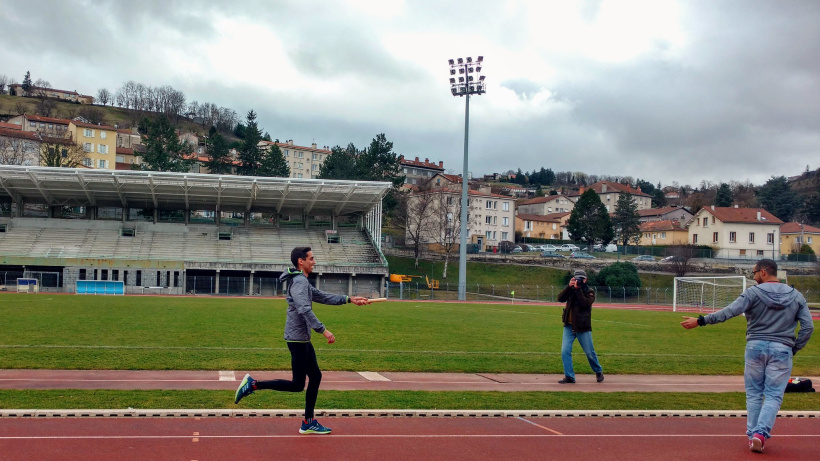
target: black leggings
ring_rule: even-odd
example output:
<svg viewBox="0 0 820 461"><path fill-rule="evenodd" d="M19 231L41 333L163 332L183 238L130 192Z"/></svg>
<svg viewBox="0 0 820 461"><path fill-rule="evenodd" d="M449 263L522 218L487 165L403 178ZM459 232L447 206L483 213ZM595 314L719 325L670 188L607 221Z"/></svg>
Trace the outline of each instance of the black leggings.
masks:
<svg viewBox="0 0 820 461"><path fill-rule="evenodd" d="M314 410L322 375L317 362L315 351L311 343L287 342L292 358L292 380L272 380L256 382L256 389L269 389L287 392L302 392L305 388L305 377L309 378L306 395L305 419L310 419L314 417Z"/></svg>

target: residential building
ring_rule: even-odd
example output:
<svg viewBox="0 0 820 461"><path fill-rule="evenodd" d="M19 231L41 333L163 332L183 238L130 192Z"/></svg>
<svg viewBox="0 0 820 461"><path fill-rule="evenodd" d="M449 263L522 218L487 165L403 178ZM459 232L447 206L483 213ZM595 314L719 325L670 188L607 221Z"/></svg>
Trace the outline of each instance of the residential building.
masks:
<svg viewBox="0 0 820 461"><path fill-rule="evenodd" d="M783 255L787 254L798 253L801 247L805 244L809 245L816 255L820 255L820 228L796 222L789 222L783 224L780 228L780 247Z"/></svg>
<svg viewBox="0 0 820 461"><path fill-rule="evenodd" d="M29 132L36 132L41 133L47 136L56 137L64 137L71 120L67 119L54 118L50 117L42 117L37 115L21 114L9 119L9 123L17 125L24 131Z"/></svg>
<svg viewBox="0 0 820 461"><path fill-rule="evenodd" d="M451 188L460 190L462 182L461 176L457 175L438 173L432 177L430 185L434 188L444 187L447 188Z"/></svg>
<svg viewBox="0 0 820 461"><path fill-rule="evenodd" d="M116 169L116 157L117 131L114 127L89 123L77 120L71 120L69 124L68 129L75 143L81 146L88 156L84 161L85 166L96 169L108 169L112 170Z"/></svg>
<svg viewBox="0 0 820 461"><path fill-rule="evenodd" d="M262 149L268 149L275 144L279 147L290 168L290 177L295 178L318 178L319 172L324 161L332 152L327 148L318 148L316 143L311 144L311 147L306 147L295 145L293 140L288 140L284 143L277 143L269 141L259 141L258 146Z"/></svg>
<svg viewBox="0 0 820 461"><path fill-rule="evenodd" d="M784 222L762 208L749 208L717 207L711 206L702 208L690 219L688 230L689 242L693 244L711 246L717 250L715 257L722 258L755 259L766 257L777 260L780 254L779 237L780 227Z"/></svg>
<svg viewBox="0 0 820 461"><path fill-rule="evenodd" d="M92 96L82 95L75 91L62 90L42 87L32 86L30 92L30 96L43 97L51 98L69 102L73 102L83 104L93 104L94 99ZM25 96L24 92L22 88L22 84L13 84L9 86L9 94L15 96Z"/></svg>
<svg viewBox="0 0 820 461"><path fill-rule="evenodd" d="M117 129L116 134L116 169L121 170L125 170L132 169L132 164L141 164L141 157L135 154L140 152L144 152L144 146L142 143L142 137L138 132L136 127L129 129Z"/></svg>
<svg viewBox="0 0 820 461"><path fill-rule="evenodd" d="M688 240L688 229L677 220L662 220L658 221L650 221L642 222L640 226L641 236L638 245L671 245L686 244Z"/></svg>
<svg viewBox="0 0 820 461"><path fill-rule="evenodd" d="M554 213L546 215L523 214L519 212L515 218L515 229L516 233L521 233L522 237L531 238L560 240L565 238L565 225L570 213L566 212Z"/></svg>
<svg viewBox="0 0 820 461"><path fill-rule="evenodd" d="M538 197L520 202L518 206L518 211L521 214L536 215L547 215L553 213L571 212L574 207L575 202L563 195L549 195L542 197Z"/></svg>
<svg viewBox="0 0 820 461"><path fill-rule="evenodd" d="M0 128L11 129L13 129L22 131L22 126L17 124L10 123L4 122L0 122Z"/></svg>
<svg viewBox="0 0 820 461"><path fill-rule="evenodd" d="M619 198L621 194L629 194L634 198L637 205L637 210L642 210L651 208L651 196L641 191L640 187L634 189L630 186L610 181L599 181L587 187L581 187L579 191L568 195L575 201L583 194L586 189L592 189L596 192L609 213L614 213Z"/></svg>
<svg viewBox="0 0 820 461"><path fill-rule="evenodd" d="M676 188L667 186L662 189L664 194L667 204L672 205L681 205L682 200L681 199L681 192Z"/></svg>
<svg viewBox="0 0 820 461"><path fill-rule="evenodd" d="M675 206L667 206L660 208L654 208L638 210L641 222L656 221L677 221L683 224L687 223L694 215L686 208Z"/></svg>
<svg viewBox="0 0 820 461"><path fill-rule="evenodd" d="M69 139L62 137L49 137L37 132L28 132L18 129L0 128L0 164L11 165L36 166L40 166L40 152L43 143L62 145L71 144Z"/></svg>
<svg viewBox="0 0 820 461"><path fill-rule="evenodd" d="M401 156L400 161L402 173L405 177L405 184L420 186L424 184L438 174L444 172L443 162L439 160L438 164L431 162L426 158L421 162L418 156L412 161Z"/></svg>

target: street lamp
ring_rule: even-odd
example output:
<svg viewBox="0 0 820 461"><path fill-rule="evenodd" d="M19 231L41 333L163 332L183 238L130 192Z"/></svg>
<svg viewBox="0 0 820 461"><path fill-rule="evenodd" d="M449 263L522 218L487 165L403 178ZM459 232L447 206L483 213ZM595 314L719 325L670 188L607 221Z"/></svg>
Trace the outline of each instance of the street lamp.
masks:
<svg viewBox="0 0 820 461"><path fill-rule="evenodd" d="M483 56L478 56L474 63L472 57L453 59L449 59L450 71L450 84L452 96L466 96L464 143L464 152L462 185L460 240L460 256L459 267L458 300L466 300L466 263L467 259L466 252L467 240L468 198L468 144L469 122L469 109L470 95L479 95L486 92L485 76L479 75L482 69L483 61Z"/></svg>

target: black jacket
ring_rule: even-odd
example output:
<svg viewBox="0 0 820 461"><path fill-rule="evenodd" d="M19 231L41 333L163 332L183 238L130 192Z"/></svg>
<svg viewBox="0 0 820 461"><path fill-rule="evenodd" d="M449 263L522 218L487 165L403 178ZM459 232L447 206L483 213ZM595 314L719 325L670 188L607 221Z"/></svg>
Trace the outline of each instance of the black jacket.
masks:
<svg viewBox="0 0 820 461"><path fill-rule="evenodd" d="M574 332L578 333L583 332L591 331L591 307L595 300L595 292L585 284L580 288L574 288L567 286L558 296L557 300L560 302L566 302L566 306L563 311L562 318L564 325L571 325Z"/></svg>

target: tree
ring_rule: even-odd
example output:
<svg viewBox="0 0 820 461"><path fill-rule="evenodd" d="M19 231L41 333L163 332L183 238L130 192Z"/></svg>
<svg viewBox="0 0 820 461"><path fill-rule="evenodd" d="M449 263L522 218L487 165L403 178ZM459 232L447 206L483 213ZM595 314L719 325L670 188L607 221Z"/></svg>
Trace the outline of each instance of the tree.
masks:
<svg viewBox="0 0 820 461"><path fill-rule="evenodd" d="M581 240L588 244L592 244L596 242L608 243L614 238L614 234L609 214L597 194L593 189L589 189L582 194L571 213L567 225L568 232L573 240Z"/></svg>
<svg viewBox="0 0 820 461"><path fill-rule="evenodd" d="M7 136L0 136L0 165L24 165L27 159L26 151L30 152L33 141L26 140Z"/></svg>
<svg viewBox="0 0 820 461"><path fill-rule="evenodd" d="M651 194L652 198L651 199L651 206L654 208L659 208L663 207L667 205L667 201L664 192L660 188L656 188Z"/></svg>
<svg viewBox="0 0 820 461"><path fill-rule="evenodd" d="M143 159L139 169L155 171L187 172L196 160L191 154L191 147L186 143L180 141L174 128L165 116L161 115L154 121L149 123L147 135L144 142L146 152L134 152Z"/></svg>
<svg viewBox="0 0 820 461"><path fill-rule="evenodd" d="M691 259L693 259L695 255L697 247L694 244L689 243L685 244L673 245L667 248L667 255L673 257L669 263L672 271L677 277L681 277L685 276L687 272L691 271Z"/></svg>
<svg viewBox="0 0 820 461"><path fill-rule="evenodd" d="M39 78L34 82L33 86L41 88L51 88L51 83L45 79Z"/></svg>
<svg viewBox="0 0 820 461"><path fill-rule="evenodd" d="M78 114L81 118L82 117L90 123L95 124L100 124L104 122L105 115L105 111L97 107L85 106L79 109Z"/></svg>
<svg viewBox="0 0 820 461"><path fill-rule="evenodd" d="M802 212L808 222L815 224L820 223L820 192L815 192L811 194L805 199L803 207Z"/></svg>
<svg viewBox="0 0 820 461"><path fill-rule="evenodd" d="M281 150L278 145L272 144L268 150L262 153L262 159L260 164L259 175L261 176L290 178L290 168Z"/></svg>
<svg viewBox="0 0 820 461"><path fill-rule="evenodd" d="M105 88L100 88L97 93L97 98L98 102L105 106L110 102L114 103L113 102L113 98L109 90Z"/></svg>
<svg viewBox="0 0 820 461"><path fill-rule="evenodd" d="M351 142L345 149L338 146L331 148L331 153L322 164L319 171L319 179L334 179L351 180L356 179L357 167L356 168L359 152Z"/></svg>
<svg viewBox="0 0 820 461"><path fill-rule="evenodd" d="M637 210L638 205L634 198L631 194L624 193L619 195L614 214L612 218L612 224L617 233L618 237L625 247L631 241L636 241L640 239L641 232L640 229L640 216Z"/></svg>
<svg viewBox="0 0 820 461"><path fill-rule="evenodd" d="M758 190L757 196L761 206L778 218L785 222L790 221L800 204L800 198L794 193L785 176L773 177L767 183Z"/></svg>
<svg viewBox="0 0 820 461"><path fill-rule="evenodd" d="M461 207L461 198L460 194L444 189L439 189L434 191L433 214L431 221L433 231L431 234L433 240L439 247L444 254L444 264L442 278L446 279L450 260L459 248L460 243L461 217L460 213Z"/></svg>
<svg viewBox="0 0 820 461"><path fill-rule="evenodd" d="M393 220L398 228L404 230L406 243L411 245L414 257L414 267L418 268L423 243L435 233L431 229L435 203L435 196L428 188L416 193L402 192L398 194L397 199L399 204Z"/></svg>
<svg viewBox="0 0 820 461"><path fill-rule="evenodd" d="M4 74L0 74L0 95L5 94L5 89L6 87L9 83L9 78Z"/></svg>
<svg viewBox="0 0 820 461"><path fill-rule="evenodd" d="M22 83L21 87L24 96L29 96L32 89L32 83L29 70L27 71Z"/></svg>
<svg viewBox="0 0 820 461"><path fill-rule="evenodd" d="M55 101L46 97L42 97L35 105L35 112L39 115L46 117L51 117L57 105Z"/></svg>
<svg viewBox="0 0 820 461"><path fill-rule="evenodd" d="M641 281L636 266L629 262L616 262L605 267L600 271L594 279L598 286L617 287L624 287L641 288Z"/></svg>
<svg viewBox="0 0 820 461"><path fill-rule="evenodd" d="M233 160L230 155L227 143L224 138L220 134L216 133L211 136L211 144L209 147L209 160L204 163L210 174L231 174L233 167Z"/></svg>
<svg viewBox="0 0 820 461"><path fill-rule="evenodd" d="M404 182L406 177L401 174L401 166L399 155L393 152L393 143L388 141L383 133L376 136L371 142L370 146L360 153L357 160L357 179L375 181L388 181L393 183L394 187L400 187Z"/></svg>
<svg viewBox="0 0 820 461"><path fill-rule="evenodd" d="M732 190L729 184L725 183L721 183L717 190L714 205L717 207L731 207L733 203L733 199Z"/></svg>
<svg viewBox="0 0 820 461"><path fill-rule="evenodd" d="M247 124L244 134L244 138L238 153L238 158L239 164L237 167L237 175L258 176L262 157L262 151L258 145L261 140L262 136L256 120L256 113L251 109L247 115L246 120Z"/></svg>
<svg viewBox="0 0 820 461"><path fill-rule="evenodd" d="M81 146L72 142L70 134L66 134L65 138L43 138L40 148L40 166L54 167L75 168L81 166L88 155Z"/></svg>

